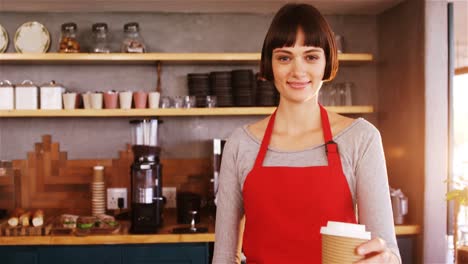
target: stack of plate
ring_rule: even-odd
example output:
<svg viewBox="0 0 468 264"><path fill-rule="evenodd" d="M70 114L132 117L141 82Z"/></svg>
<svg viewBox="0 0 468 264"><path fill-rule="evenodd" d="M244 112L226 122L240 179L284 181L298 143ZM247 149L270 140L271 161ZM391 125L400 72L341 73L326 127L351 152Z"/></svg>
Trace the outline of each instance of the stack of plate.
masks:
<svg viewBox="0 0 468 264"><path fill-rule="evenodd" d="M223 107L229 107L234 106L234 99L232 95L231 72L210 72L210 80L212 95L215 95L217 98L217 105Z"/></svg>
<svg viewBox="0 0 468 264"><path fill-rule="evenodd" d="M92 203L91 206L92 211L92 215L95 216L102 214L105 214L105 184L103 176L104 168L103 166L94 166L94 174L93 181L91 184Z"/></svg>
<svg viewBox="0 0 468 264"><path fill-rule="evenodd" d="M275 87L271 82L264 80L259 79L257 82L257 94L256 99L257 105L262 106L273 106L277 105L279 98L278 92L277 91Z"/></svg>
<svg viewBox="0 0 468 264"><path fill-rule="evenodd" d="M235 104L237 106L253 106L255 103L255 88L254 75L252 70L232 70L232 86Z"/></svg>
<svg viewBox="0 0 468 264"><path fill-rule="evenodd" d="M206 105L206 96L210 94L210 85L209 74L199 73L190 73L187 77L188 79L188 83L189 95L197 97L196 98L196 106L199 107L205 107Z"/></svg>

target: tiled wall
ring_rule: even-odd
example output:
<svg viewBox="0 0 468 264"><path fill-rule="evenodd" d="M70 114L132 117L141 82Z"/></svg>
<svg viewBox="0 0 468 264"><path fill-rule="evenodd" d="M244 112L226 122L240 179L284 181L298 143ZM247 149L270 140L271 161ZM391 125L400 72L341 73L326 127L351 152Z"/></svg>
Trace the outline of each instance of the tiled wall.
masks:
<svg viewBox="0 0 468 264"><path fill-rule="evenodd" d="M51 52L56 51L60 32L60 24L72 21L78 24L82 45L87 46L91 24L97 22L108 22L114 42L114 48L118 49L123 24L130 21L140 22L141 32L151 52L259 52L266 32L273 15L239 14L174 14L152 13L58 13L54 14L34 13L0 13L0 23L6 28L12 40L15 32L22 23L35 20L44 24L52 34ZM69 152L69 159L86 158L107 158L116 157L118 151L124 149L125 143L130 141L130 127L128 123L129 118L17 118L13 119L0 119L0 159L23 159L33 142L39 142L42 134L50 134L60 143L63 150ZM117 90L152 90L156 85L156 67L151 65L22 65L0 64L0 79L8 79L15 83L30 79L40 85L53 79L72 90L80 92L112 89ZM166 158L185 158L208 157L211 152L210 139L214 137L226 137L237 127L263 117L182 117L164 118L164 123L161 127L160 137ZM369 52L377 56L377 24L375 16L333 16L327 18L337 34L344 35L346 51L351 52ZM187 64L183 65L163 65L162 86L164 95L187 95L186 74L192 72L204 72L245 68L257 69L257 65L208 65ZM375 63L364 66L348 66L340 68L337 81L349 80L356 83L354 101L358 104L367 104L376 105L378 100L376 91L377 79ZM375 113L363 116L377 125ZM7 52L14 52L14 46L11 42Z"/></svg>

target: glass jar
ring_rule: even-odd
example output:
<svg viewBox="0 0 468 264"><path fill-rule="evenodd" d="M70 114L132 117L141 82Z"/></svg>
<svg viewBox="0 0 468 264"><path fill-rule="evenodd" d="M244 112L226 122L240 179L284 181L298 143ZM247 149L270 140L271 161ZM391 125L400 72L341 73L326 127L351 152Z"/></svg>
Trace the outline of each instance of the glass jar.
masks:
<svg viewBox="0 0 468 264"><path fill-rule="evenodd" d="M139 24L135 22L131 22L133 23L128 23L124 25L124 31L125 37L122 43L121 48L121 52L126 53L144 53L147 51L146 50L143 38L140 36L139 31Z"/></svg>
<svg viewBox="0 0 468 264"><path fill-rule="evenodd" d="M96 53L110 53L110 48L108 36L108 27L106 23L96 23L92 25L93 39L92 47L91 48L91 52Z"/></svg>
<svg viewBox="0 0 468 264"><path fill-rule="evenodd" d="M61 36L59 46L59 52L64 53L76 53L80 52L80 46L76 36L77 32L77 27L76 23L66 23L61 25Z"/></svg>

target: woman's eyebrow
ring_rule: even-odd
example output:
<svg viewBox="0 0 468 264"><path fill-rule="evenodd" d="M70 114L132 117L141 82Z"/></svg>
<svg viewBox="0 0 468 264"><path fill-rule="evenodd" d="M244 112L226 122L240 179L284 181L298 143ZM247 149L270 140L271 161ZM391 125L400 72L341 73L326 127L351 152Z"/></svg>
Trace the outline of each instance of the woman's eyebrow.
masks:
<svg viewBox="0 0 468 264"><path fill-rule="evenodd" d="M292 52L285 49L278 48L278 49L273 50L273 53L277 53L281 52L282 53L293 54ZM321 52L321 49L319 48L313 48L309 49L303 52L306 53Z"/></svg>

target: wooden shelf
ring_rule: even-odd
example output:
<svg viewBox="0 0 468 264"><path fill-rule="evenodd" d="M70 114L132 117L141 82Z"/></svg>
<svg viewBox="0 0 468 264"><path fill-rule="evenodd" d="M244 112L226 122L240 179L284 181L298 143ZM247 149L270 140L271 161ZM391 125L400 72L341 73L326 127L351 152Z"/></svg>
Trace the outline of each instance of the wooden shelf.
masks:
<svg viewBox="0 0 468 264"><path fill-rule="evenodd" d="M395 225L395 231L396 235L415 235L420 234L421 230L420 226L418 225Z"/></svg>
<svg viewBox="0 0 468 264"><path fill-rule="evenodd" d="M158 61L172 63L185 63L190 62L203 63L214 62L218 63L235 62L248 62L255 63L259 62L261 57L260 53L148 53L142 54L120 53L99 54L89 53L72 53L68 54L60 53L5 53L0 55L0 64L9 63L86 63L90 64L97 63L106 63L113 62L137 64L152 64ZM339 60L343 62L356 63L363 63L373 61L373 55L365 53L345 53L339 55Z"/></svg>
<svg viewBox="0 0 468 264"><path fill-rule="evenodd" d="M156 109L104 109L100 110L86 109L64 110L0 110L0 118L34 117L136 117L159 116L231 116L254 115L269 115L274 111L275 107L221 107L219 108L192 108L188 109L180 108ZM330 111L345 114L354 114L373 113L373 106L336 106L334 107L325 107Z"/></svg>

